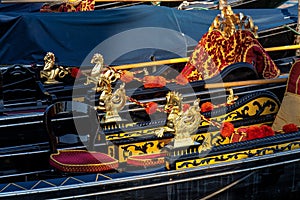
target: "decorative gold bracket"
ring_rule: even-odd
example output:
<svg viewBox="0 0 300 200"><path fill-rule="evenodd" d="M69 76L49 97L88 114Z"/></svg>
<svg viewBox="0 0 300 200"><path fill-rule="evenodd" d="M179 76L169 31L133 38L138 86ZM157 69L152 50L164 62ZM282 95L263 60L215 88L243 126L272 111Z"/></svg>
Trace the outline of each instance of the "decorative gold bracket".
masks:
<svg viewBox="0 0 300 200"><path fill-rule="evenodd" d="M227 100L227 105L231 105L235 103L235 102L238 98L238 96L235 96L232 88L228 88L227 91L229 91L229 94Z"/></svg>

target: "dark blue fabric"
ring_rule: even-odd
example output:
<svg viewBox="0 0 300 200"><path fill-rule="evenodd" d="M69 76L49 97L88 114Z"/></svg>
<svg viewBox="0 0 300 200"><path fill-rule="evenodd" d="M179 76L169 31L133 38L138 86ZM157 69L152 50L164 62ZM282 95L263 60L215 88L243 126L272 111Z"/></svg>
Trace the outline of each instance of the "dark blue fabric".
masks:
<svg viewBox="0 0 300 200"><path fill-rule="evenodd" d="M44 3L26 3L8 4L1 4L1 0L0 2L0 12L39 12L40 9L43 4Z"/></svg>
<svg viewBox="0 0 300 200"><path fill-rule="evenodd" d="M166 7L144 6L136 6L119 9L99 10L92 12L62 13L31 13L9 12L0 13L0 65L13 64L43 64L43 58L47 51L55 52L57 64L71 66L91 66L90 61L93 54L98 52L103 54L106 64L115 65L148 61L153 55L158 60L186 56L188 47L195 46L202 36L208 29L214 18L220 11L213 10L184 11ZM297 6L292 8L282 10L276 9L234 10L236 12L242 12L247 15L251 15L255 21L255 24L259 26L259 30L263 30L289 23L295 23L297 20Z"/></svg>

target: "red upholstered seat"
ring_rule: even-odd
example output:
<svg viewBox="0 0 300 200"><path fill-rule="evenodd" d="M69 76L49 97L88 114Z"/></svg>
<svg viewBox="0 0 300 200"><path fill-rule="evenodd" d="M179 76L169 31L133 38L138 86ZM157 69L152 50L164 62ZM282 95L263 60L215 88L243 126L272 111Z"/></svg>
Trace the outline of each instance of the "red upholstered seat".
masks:
<svg viewBox="0 0 300 200"><path fill-rule="evenodd" d="M73 101L67 101L63 102L57 102L47 107L44 113L44 121L45 127L49 136L50 148L50 155L49 164L53 167L60 171L75 173L94 173L112 170L118 168L119 164L118 160L102 152L106 152L105 149L98 147L106 146L106 142L105 138L100 131L98 115L93 106L83 103Z"/></svg>
<svg viewBox="0 0 300 200"><path fill-rule="evenodd" d="M100 172L112 170L118 168L119 164L117 160L113 158L106 154L98 152L94 152L83 150L61 150L55 154L51 154L50 159L50 165L64 172Z"/></svg>
<svg viewBox="0 0 300 200"><path fill-rule="evenodd" d="M128 165L144 167L151 167L161 165L163 165L165 161L166 153L157 153L159 154L154 154L138 155L132 156L127 159L127 163Z"/></svg>

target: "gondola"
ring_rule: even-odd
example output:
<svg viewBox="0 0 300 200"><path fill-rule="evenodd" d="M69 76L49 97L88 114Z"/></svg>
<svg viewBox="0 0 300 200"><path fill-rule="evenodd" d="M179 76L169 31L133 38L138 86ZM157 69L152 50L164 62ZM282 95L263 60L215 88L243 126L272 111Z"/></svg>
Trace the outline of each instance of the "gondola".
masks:
<svg viewBox="0 0 300 200"><path fill-rule="evenodd" d="M198 143L188 147L182 146L174 149L167 145L162 153L159 153L164 144L170 144L174 136L171 132L167 132L161 137L155 136L155 130L160 131L160 126L166 123L162 118L140 122L132 123L124 122L114 123L110 122L106 123L102 121L102 132L98 132L96 150L119 160L119 166L113 158L110 163L114 163L114 168L107 172L91 173L60 172L49 166L49 151L50 147L48 141L41 142L25 141L29 144L10 145L6 143L7 147L1 147L2 174L1 179L1 197L6 199L13 198L51 198L55 199L110 197L125 199L127 195L132 196L137 195L137 198L150 198L147 189L160 191L160 195L151 198L174 198L179 195L183 198L190 197L204 197L218 194L227 189L225 193L233 198L237 198L235 194L245 191L246 199L255 185L260 185L255 195L263 195L267 198L273 196L268 192L273 187L274 191L284 184L296 188L288 178L292 173L297 180L297 170L299 166L297 137L299 137L299 132L285 133L287 134L278 133L274 136L234 143L227 143L229 139L223 140L218 133L219 129L213 126L211 127L204 123L193 138L203 145L207 143L216 142L217 146L200 148ZM236 126L250 126L256 124L271 124L279 108L280 102L278 97L272 92L263 90L239 95L240 99L226 111L222 107L211 112L207 112L202 115L206 118L228 112L234 116L239 115L240 117L232 122ZM45 114L29 119L28 123L16 124L10 128L9 134L15 142L24 132L31 133L31 139L35 140L46 131L41 120L42 118L46 124L52 121L48 117L62 109L63 113L61 123L54 126L64 130L70 125L70 119L66 115L66 110L72 108L78 110L76 117L83 121L86 117L86 112L82 117L80 112L85 111L88 104L76 102L58 102L48 107ZM250 105L250 109L256 110L257 103L263 106L258 111L259 118L256 113L252 117L242 112ZM182 193L181 188L192 188L194 184L202 186L209 184L215 185L204 189L188 190ZM70 141L76 141L69 134L58 141L70 140L67 144L69 150ZM297 191L286 188L284 192L297 196ZM277 183L276 187L269 182L272 177ZM9 129L9 124L2 126L1 130ZM92 106L90 112L96 111ZM207 137L210 132L213 138ZM81 135L82 140L88 137ZM275 86L276 90L280 90L279 86ZM3 141L8 139L7 134ZM76 148L83 147L77 144ZM237 188L231 189L236 184ZM50 139L44 133L45 138ZM19 139L19 143L25 142ZM286 87L282 86L281 91Z"/></svg>
<svg viewBox="0 0 300 200"><path fill-rule="evenodd" d="M77 77L79 71L74 68L63 68L56 66L48 71L45 67L41 70L30 71L24 66L16 65L3 70L4 96L13 98L7 99L1 119L1 132L10 134L2 134L0 196L5 199L29 198L56 199L114 198L125 199L129 196L138 199L154 199L199 198L208 199L220 195L232 199L263 197L269 199L276 195L294 198L299 194L298 182L299 156L299 131L296 122L286 124L278 121L277 116L284 112L282 104L286 103L286 92L294 93L299 61L292 59L281 63L281 68L291 68L292 73L279 75L277 69L274 77L261 80L262 76L253 65L245 62L234 63L223 69L220 74L204 80L191 80L187 86L166 81L165 87L160 87L164 79L160 78L165 73L165 80L174 80L166 70L158 74L153 73L154 81L148 90L141 84L139 75L144 76L145 70L137 70L135 79L124 84L118 81L126 78L124 71L119 74L119 70L133 70L128 66L100 67L102 71L99 78L83 68L81 77ZM59 89L71 86L63 82L75 83L71 97L59 95ZM18 82L18 77L20 82L18 90L25 93L18 102L14 102L16 93L9 94ZM45 56L52 63L54 55L50 53ZM15 78L8 85L7 74ZM29 96L32 90L38 91L38 96ZM74 157L87 159L89 163L83 163L81 159L73 159ZM275 120L277 125L275 132L271 127ZM171 71L180 66L172 66Z"/></svg>

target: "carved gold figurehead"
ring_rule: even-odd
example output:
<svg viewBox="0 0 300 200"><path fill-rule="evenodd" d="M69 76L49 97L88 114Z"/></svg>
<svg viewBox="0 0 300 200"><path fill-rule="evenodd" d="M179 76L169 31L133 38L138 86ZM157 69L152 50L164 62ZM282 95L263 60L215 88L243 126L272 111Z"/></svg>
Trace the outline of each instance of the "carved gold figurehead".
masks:
<svg viewBox="0 0 300 200"><path fill-rule="evenodd" d="M111 83L115 82L117 80L121 77L121 71L118 71L110 67L106 66L104 66L104 60L103 56L99 53L95 53L97 54L94 54L91 60L91 64L95 64L93 68L89 74L85 74L87 78L85 85L87 85L93 83L97 86L94 89L98 92L108 90L108 92L111 92Z"/></svg>
<svg viewBox="0 0 300 200"><path fill-rule="evenodd" d="M58 83L60 82L56 80L57 76L59 78L63 78L67 75L70 74L70 70L67 68L62 67L55 64L55 57L54 53L50 52L47 52L46 56L44 58L44 67L42 71L40 73L40 78L44 78L48 79L43 83L48 84L53 84Z"/></svg>
<svg viewBox="0 0 300 200"><path fill-rule="evenodd" d="M173 91L170 91L166 96L166 103L165 108L164 108L167 113L170 113L168 114L167 123L167 127L169 131L174 131L175 122L179 117L182 113L182 95L177 92Z"/></svg>
<svg viewBox="0 0 300 200"><path fill-rule="evenodd" d="M111 84L120 78L120 73L112 68L108 67L103 68L103 58L101 54L95 54L91 62L96 64L95 65L91 72L91 77L87 79L87 82L90 81L94 82L97 81L96 92L100 93L99 100L99 104L96 109L105 112L105 116L104 121L107 122L114 122L121 121L121 118L118 113L125 105L127 98L125 88L125 83L121 84L119 90L113 91Z"/></svg>
<svg viewBox="0 0 300 200"><path fill-rule="evenodd" d="M93 83L94 83L96 86L100 77L101 71L105 70L104 69L104 61L103 56L99 53L95 53L97 54L94 54L91 60L91 64L94 64L94 66L90 74L86 75L87 79L85 85L87 85Z"/></svg>
<svg viewBox="0 0 300 200"><path fill-rule="evenodd" d="M117 89L114 93L112 87L112 83L119 79L121 73L110 67L104 67L104 60L102 54L96 53L91 60L91 64L95 64L93 68L89 74L86 74L87 78L85 85L93 83L97 86L93 89L100 94L99 99L99 104L95 109L105 112L104 122L113 122L120 121L121 119L118 113L125 105L127 99L125 89L125 84L122 84L119 89Z"/></svg>
<svg viewBox="0 0 300 200"><path fill-rule="evenodd" d="M100 93L99 102L99 106L96 108L99 110L105 111L106 110L105 105L105 99L107 95L111 95L112 93L112 88L111 84L120 78L120 73L116 71L113 68L107 67L102 70L101 71L99 76L97 86L95 91Z"/></svg>
<svg viewBox="0 0 300 200"><path fill-rule="evenodd" d="M107 94L103 96L102 97L104 103L105 111L105 121L106 123L113 122L117 122L122 120L120 116L119 115L119 111L123 109L126 103L126 98L127 100L125 89L125 84L123 83L116 91L112 93L112 92Z"/></svg>
<svg viewBox="0 0 300 200"><path fill-rule="evenodd" d="M167 120L167 127L163 131L169 131L173 132L175 136L174 139L174 147L181 147L194 145L195 142L192 140L191 135L197 131L201 121L200 106L199 108L200 99L196 99L192 105L187 110L183 111L182 99L182 95L177 92L171 91L166 95L167 102L165 106L165 110L169 113ZM157 135L162 137L162 132L158 130Z"/></svg>
<svg viewBox="0 0 300 200"><path fill-rule="evenodd" d="M95 65L92 70L91 72L91 76L94 77L99 76L104 66L104 60L103 56L99 53L96 53L91 60L91 64L95 64Z"/></svg>
<svg viewBox="0 0 300 200"><path fill-rule="evenodd" d="M196 132L197 130L201 121L200 107L199 106L200 100L198 99L196 99L193 104L193 105L189 107L186 111L181 113L180 117L175 122L175 127L174 125L175 133L175 138L177 139L186 138L192 136L190 135Z"/></svg>

